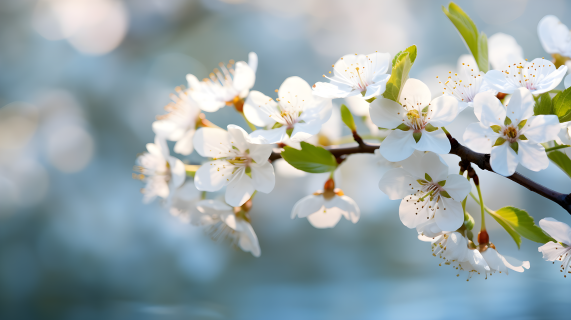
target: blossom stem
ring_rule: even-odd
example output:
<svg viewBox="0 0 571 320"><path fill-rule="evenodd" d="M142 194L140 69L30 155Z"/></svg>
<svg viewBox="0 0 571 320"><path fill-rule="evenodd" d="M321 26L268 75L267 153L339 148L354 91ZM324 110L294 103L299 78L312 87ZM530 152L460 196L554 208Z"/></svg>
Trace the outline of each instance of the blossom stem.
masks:
<svg viewBox="0 0 571 320"><path fill-rule="evenodd" d="M557 146L556 146L545 149L545 152L548 152L556 150L566 148L571 146L569 145L559 145Z"/></svg>
<svg viewBox="0 0 571 320"><path fill-rule="evenodd" d="M196 172L200 167L200 165L192 165L186 164L185 167L186 172L187 176L194 176Z"/></svg>
<svg viewBox="0 0 571 320"><path fill-rule="evenodd" d="M485 208L482 195L481 189L479 184L475 184L477 189L479 198L479 202L481 209L481 230L486 230L485 223Z"/></svg>
<svg viewBox="0 0 571 320"><path fill-rule="evenodd" d="M450 135L450 134L443 125L442 127L440 127L447 136Z"/></svg>

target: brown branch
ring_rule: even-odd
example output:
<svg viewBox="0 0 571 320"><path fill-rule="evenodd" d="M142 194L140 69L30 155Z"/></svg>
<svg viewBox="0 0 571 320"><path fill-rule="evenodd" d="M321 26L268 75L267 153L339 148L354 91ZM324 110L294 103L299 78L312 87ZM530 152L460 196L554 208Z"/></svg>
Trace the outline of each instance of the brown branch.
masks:
<svg viewBox="0 0 571 320"><path fill-rule="evenodd" d="M505 177L530 190L558 204L569 213L571 214L571 194L566 194L555 191L548 188L527 178L516 172L511 176ZM450 154L455 154L461 158L461 163L465 163L466 168L468 163L473 163L483 170L494 172L491 167L489 154L483 154L475 152L468 148L462 145L454 138L450 135L447 135L451 144ZM370 145L357 139L359 146L340 148L333 147L328 149L336 158L339 162L343 160L345 156L358 153L372 153L380 147L376 145ZM280 153L273 152L268 160L272 161L282 158Z"/></svg>

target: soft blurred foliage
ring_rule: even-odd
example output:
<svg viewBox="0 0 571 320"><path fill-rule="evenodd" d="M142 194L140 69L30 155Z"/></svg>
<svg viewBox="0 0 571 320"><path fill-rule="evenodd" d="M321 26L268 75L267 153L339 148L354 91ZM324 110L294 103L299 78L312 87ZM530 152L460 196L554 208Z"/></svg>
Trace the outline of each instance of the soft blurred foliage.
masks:
<svg viewBox="0 0 571 320"><path fill-rule="evenodd" d="M436 77L455 69L458 57L468 51L441 9L448 1L208 0L1 0L0 5L0 259L0 319L443 319L447 318L480 319L486 317L523 319L567 317L569 282L536 251L539 244L524 240L520 252L506 233L491 219L487 219L491 239L501 253L532 262L525 274L495 275L487 280L476 276L468 282L431 256L430 245L417 240L415 231L404 227L398 217L398 201L389 201L376 186L383 172L361 155L346 161L340 188L359 203L363 218L355 225L343 219L335 229L317 231L304 219L290 220L290 211L296 200L320 187L325 178L321 175L307 176L279 169L276 188L269 195L259 194L254 201L252 220L260 241L262 256L257 259L224 243L213 243L203 231L178 221L159 203L142 205L141 182L130 178L135 158L153 138L151 123L169 101L169 94L190 72L202 78L221 61L246 60L249 51L256 51L260 59L255 89L270 95L286 77L296 75L314 84L342 54L353 53L388 52L392 55L414 43L419 53L410 75L426 82L436 95L441 92ZM488 36L500 31L515 36L527 58L546 56L537 37L536 24L546 14L556 14L564 24L571 25L571 4L564 1L456 1ZM548 216L570 223L568 215L554 204L497 175L485 172L480 174L487 206L496 209L509 204L524 208L537 219ZM558 191L570 191L568 178L553 165L538 174L520 167L523 174ZM206 117L221 127L231 123L246 126L242 118L229 107ZM465 127L476 119L469 108L447 129L459 139ZM453 172L457 172L457 156L445 156ZM199 163L195 154L183 159L186 163ZM479 210L472 202L468 208L477 219Z"/></svg>

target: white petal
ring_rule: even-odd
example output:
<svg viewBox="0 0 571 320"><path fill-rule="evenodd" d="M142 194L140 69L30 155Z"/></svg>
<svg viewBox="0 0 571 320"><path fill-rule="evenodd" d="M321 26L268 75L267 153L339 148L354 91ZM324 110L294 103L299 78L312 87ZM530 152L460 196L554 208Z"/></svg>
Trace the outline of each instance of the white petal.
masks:
<svg viewBox="0 0 571 320"><path fill-rule="evenodd" d="M167 159L170 155L169 153L169 149L165 139L164 138L157 135L154 140L154 144L147 144L147 148L148 152L154 155L162 157L163 159Z"/></svg>
<svg viewBox="0 0 571 320"><path fill-rule="evenodd" d="M271 98L265 95L258 91L253 90L249 93L248 97L245 102L244 107L244 114L249 121L253 124L257 126L264 127L269 125L273 125L276 121L272 120L271 114L279 112L277 110L278 106L276 102Z"/></svg>
<svg viewBox="0 0 571 320"><path fill-rule="evenodd" d="M306 81L301 78L296 76L293 76L288 78L283 82L278 91L278 95L279 99L285 99L289 96L294 95L299 100L311 101L313 97L312 96L312 92L311 87Z"/></svg>
<svg viewBox="0 0 571 320"><path fill-rule="evenodd" d="M291 141L305 141L311 137L319 132L321 128L321 121L315 120L308 122L295 124L294 129L291 135Z"/></svg>
<svg viewBox="0 0 571 320"><path fill-rule="evenodd" d="M273 145L265 144L250 144L248 148L250 157L257 163L261 165L267 162L271 154L273 149Z"/></svg>
<svg viewBox="0 0 571 320"><path fill-rule="evenodd" d="M542 252L543 256L544 259L548 261L553 261L558 260L560 256L566 254L564 253L569 253L569 247L564 247L560 244L551 241L539 247L537 251Z"/></svg>
<svg viewBox="0 0 571 320"><path fill-rule="evenodd" d="M497 139L500 135L492 130L490 127L486 126L481 123L472 123L467 127L465 132L463 136L464 141L467 147L476 152L489 154L491 152L493 144L495 143Z"/></svg>
<svg viewBox="0 0 571 320"><path fill-rule="evenodd" d="M539 224L542 229L554 239L567 245L571 245L571 227L568 225L553 218L544 218L539 221Z"/></svg>
<svg viewBox="0 0 571 320"><path fill-rule="evenodd" d="M245 170L241 169L242 170L238 170L234 173L235 177L230 180L226 190L225 197L226 202L230 205L235 207L243 205L247 200L249 200L255 190L253 185L252 180L247 174L246 176Z"/></svg>
<svg viewBox="0 0 571 320"><path fill-rule="evenodd" d="M172 121L166 120L157 120L152 123L152 127L153 131L156 135L160 136L172 141L177 140L184 131L180 131L180 126L176 123Z"/></svg>
<svg viewBox="0 0 571 320"><path fill-rule="evenodd" d="M341 196L339 197L341 201L339 201L338 206L343 212L343 214L347 220L351 221L352 223L356 223L359 221L360 215L360 210L358 206L354 200L347 196Z"/></svg>
<svg viewBox="0 0 571 320"><path fill-rule="evenodd" d="M509 117L513 123L518 123L525 119L527 119L534 115L534 109L535 101L532 94L528 89L524 88L517 88L513 93L507 105L507 117Z"/></svg>
<svg viewBox="0 0 571 320"><path fill-rule="evenodd" d="M386 91L386 82L387 82L390 75L384 75L387 77L382 78L382 82L377 83L379 84L371 85L367 86L366 93L364 97L362 98L367 99L368 99L379 96Z"/></svg>
<svg viewBox="0 0 571 320"><path fill-rule="evenodd" d="M506 115L506 109L501 102L493 93L488 91L478 94L474 99L473 104L474 108L474 112L476 116L485 126L489 127L494 125L498 125L503 126Z"/></svg>
<svg viewBox="0 0 571 320"><path fill-rule="evenodd" d="M177 142L174 147L174 151L177 153L184 155L188 155L192 153L193 149L193 138L196 131L193 129L186 131L185 135L180 138Z"/></svg>
<svg viewBox="0 0 571 320"><path fill-rule="evenodd" d="M275 185L275 176L274 169L271 163L267 161L251 165L252 182L255 189L259 191L264 193L268 193L272 191Z"/></svg>
<svg viewBox="0 0 571 320"><path fill-rule="evenodd" d="M446 126L454 120L459 113L458 100L451 96L443 95L431 101L429 108L428 115L428 122L436 127Z"/></svg>
<svg viewBox="0 0 571 320"><path fill-rule="evenodd" d="M411 228L415 228L421 224L424 223L430 219L432 211L429 211L428 205L423 204L425 203L418 202L418 197L412 196L406 196L401 202L399 209L399 216L402 222L406 227Z"/></svg>
<svg viewBox="0 0 571 320"><path fill-rule="evenodd" d="M309 195L297 201L292 211L291 218L293 219L297 216L300 218L304 218L321 210L324 206L324 200L323 196Z"/></svg>
<svg viewBox="0 0 571 320"><path fill-rule="evenodd" d="M243 251L247 252L251 252L255 257L259 257L261 254L261 250L259 244L258 239L251 225L244 221L240 221L243 225L243 230L240 234L240 238L239 239L238 244Z"/></svg>
<svg viewBox="0 0 571 320"><path fill-rule="evenodd" d="M499 70L504 68L508 65L523 60L523 50L513 36L502 33L497 33L488 38L488 43L489 53L488 57L493 69Z"/></svg>
<svg viewBox="0 0 571 320"><path fill-rule="evenodd" d="M226 144L230 146L231 148L234 147L243 152L248 149L249 149L250 145L250 137L246 131L242 128L236 125L231 124L227 126L228 134L228 140Z"/></svg>
<svg viewBox="0 0 571 320"><path fill-rule="evenodd" d="M416 227L416 229L419 234L419 239L423 241L430 241L434 240L434 238L443 234L443 232L437 225L434 220L435 219L432 219L420 224ZM420 238L422 236L424 238Z"/></svg>
<svg viewBox="0 0 571 320"><path fill-rule="evenodd" d="M238 92L251 89L254 85L255 81L255 72L246 62L240 61L236 63L233 80L233 85Z"/></svg>
<svg viewBox="0 0 571 320"><path fill-rule="evenodd" d="M380 148L379 148L381 155L391 162L401 161L407 158L414 152L416 145L413 135L411 130L407 131L397 130L390 131L390 133L381 144Z"/></svg>
<svg viewBox="0 0 571 320"><path fill-rule="evenodd" d="M441 129L435 131L429 132L422 129L422 135L420 139L416 145L416 149L422 151L431 151L440 154L446 154L450 152L451 147L450 142L446 135Z"/></svg>
<svg viewBox="0 0 571 320"><path fill-rule="evenodd" d="M351 96L353 97L349 97L345 98L347 105L353 114L357 116L365 116L369 115L369 111L370 105L362 96ZM381 98L379 98L372 103L374 103Z"/></svg>
<svg viewBox="0 0 571 320"><path fill-rule="evenodd" d="M250 136L251 137L267 144L273 143L277 143L282 142L288 139L286 131L287 128L285 126L273 129L265 130L257 130L251 133Z"/></svg>
<svg viewBox="0 0 571 320"><path fill-rule="evenodd" d="M515 171L519 162L519 156L515 152L510 146L508 142L506 142L501 145L493 147L491 153L491 160L490 160L492 168L496 173L506 176L511 176Z"/></svg>
<svg viewBox="0 0 571 320"><path fill-rule="evenodd" d="M392 200L401 199L416 192L419 186L416 178L412 176L405 170L401 168L397 168L391 170L384 174L379 183L379 187L381 191L385 193Z"/></svg>
<svg viewBox="0 0 571 320"><path fill-rule="evenodd" d="M461 263L462 268L467 271L475 271L479 273L483 273L491 271L485 260L481 254L478 250L465 250L466 254L465 259L466 263Z"/></svg>
<svg viewBox="0 0 571 320"><path fill-rule="evenodd" d="M171 169L171 179L170 183L173 190L181 186L184 182L186 178L186 171L184 163L181 160L171 156L169 156L168 161L170 165Z"/></svg>
<svg viewBox="0 0 571 320"><path fill-rule="evenodd" d="M334 84L332 83L318 82L313 85L313 94L316 96L326 98L345 98L349 96L353 96L359 94L358 90L352 93L352 88L348 85L336 83Z"/></svg>
<svg viewBox="0 0 571 320"><path fill-rule="evenodd" d="M431 177L434 182L444 181L448 176L448 167L441 159L438 154L430 152L423 155L422 161L422 172L427 174ZM424 174L420 179L425 179Z"/></svg>
<svg viewBox="0 0 571 320"><path fill-rule="evenodd" d="M374 72L373 81L378 82L383 78L387 71L389 67L391 62L389 53L383 53L375 52L365 56L365 62L369 62L372 67Z"/></svg>
<svg viewBox="0 0 571 320"><path fill-rule="evenodd" d="M559 85L565 76L567 72L567 66L560 66L558 69L550 73L544 78L536 85L536 90L533 91L534 94L541 94L552 90ZM547 63L551 63L548 60L541 59Z"/></svg>
<svg viewBox="0 0 571 320"><path fill-rule="evenodd" d="M504 264L510 269L511 269L517 272L524 272L525 269L529 269L530 265L529 261L521 261L512 257L506 256L502 256L500 255L503 260Z"/></svg>
<svg viewBox="0 0 571 320"><path fill-rule="evenodd" d="M556 140L559 133L561 129L559 122L558 117L554 115L540 115L538 116L533 116L526 122L525 126L521 129L521 134L523 134L530 140L539 143L543 143L551 141Z"/></svg>
<svg viewBox="0 0 571 320"><path fill-rule="evenodd" d="M551 15L547 15L540 20L537 27L539 38L543 47L545 51L551 54L556 53L563 54L561 49L566 45L565 41L569 34L569 29L563 24L560 21L556 16Z"/></svg>
<svg viewBox="0 0 571 320"><path fill-rule="evenodd" d="M256 73L258 65L258 57L256 53L254 52L250 52L248 55L248 65L252 70L255 74Z"/></svg>
<svg viewBox="0 0 571 320"><path fill-rule="evenodd" d="M490 70L486 74L484 79L489 86L495 90L503 93L510 94L515 90L520 87L514 84L506 79L506 75L502 72L497 70Z"/></svg>
<svg viewBox="0 0 571 320"><path fill-rule="evenodd" d="M448 194L452 197L452 199L456 201L460 201L464 200L471 190L471 186L467 179L461 175L455 174L451 174L446 178L446 182L444 188Z"/></svg>
<svg viewBox="0 0 571 320"><path fill-rule="evenodd" d="M218 191L228 183L232 177L232 173L234 166L224 160L217 160L209 162L202 165L197 171L194 178L195 184L198 190L211 192Z"/></svg>
<svg viewBox="0 0 571 320"><path fill-rule="evenodd" d="M406 112L400 104L394 101L380 97L373 102L369 106L369 111L371 119L376 126L389 129L394 129L404 122L404 117L406 116Z"/></svg>
<svg viewBox="0 0 571 320"><path fill-rule="evenodd" d="M438 227L444 231L454 231L461 227L463 223L464 219L464 215L463 210L461 203L452 199L445 198L441 198L442 202L437 205L435 216L435 221Z"/></svg>
<svg viewBox="0 0 571 320"><path fill-rule="evenodd" d="M210 157L214 158L223 157L227 156L231 147L228 142L229 136L228 132L222 129L216 128L206 128L204 127L197 130L193 138L194 146L195 150L203 157Z"/></svg>
<svg viewBox="0 0 571 320"><path fill-rule="evenodd" d="M310 223L316 228L331 228L335 226L340 220L342 216L342 211L338 208L332 208L328 209L322 208L324 209L308 216L307 218Z"/></svg>
<svg viewBox="0 0 571 320"><path fill-rule="evenodd" d="M430 103L431 99L431 93L428 87L421 81L413 78L409 78L404 85L400 94L399 101L402 105L412 105L416 106L418 104L421 106L426 106Z"/></svg>
<svg viewBox="0 0 571 320"><path fill-rule="evenodd" d="M518 141L518 154L521 164L527 168L533 171L539 171L545 169L549 166L549 160L546 153L544 148L541 144L537 143L528 140L526 141Z"/></svg>

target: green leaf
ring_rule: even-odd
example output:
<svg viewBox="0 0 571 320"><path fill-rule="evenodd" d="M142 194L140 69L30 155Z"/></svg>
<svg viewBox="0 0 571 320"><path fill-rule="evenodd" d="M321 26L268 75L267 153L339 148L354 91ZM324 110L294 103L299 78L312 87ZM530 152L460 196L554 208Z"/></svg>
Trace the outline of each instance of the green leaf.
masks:
<svg viewBox="0 0 571 320"><path fill-rule="evenodd" d="M281 154L285 161L286 161L294 167L305 172L316 173L332 172L337 166L337 162L334 156L330 152L323 148L315 146L305 142L301 142L301 150L296 149L288 146L284 146L284 150Z"/></svg>
<svg viewBox="0 0 571 320"><path fill-rule="evenodd" d="M560 151L552 151L548 153L547 152L548 158L552 161L563 171L571 178L571 159L564 153Z"/></svg>
<svg viewBox="0 0 571 320"><path fill-rule="evenodd" d="M356 127L353 116L352 115L348 107L344 104L342 104L340 109L341 111L341 117L343 121L352 132L356 132Z"/></svg>
<svg viewBox="0 0 571 320"><path fill-rule="evenodd" d="M394 67L399 56L401 55L403 51L399 51L393 58L392 62L392 66Z"/></svg>
<svg viewBox="0 0 571 320"><path fill-rule="evenodd" d="M550 115L554 114L553 106L552 104L552 100L549 94L550 93L542 93L538 98L534 107L534 115Z"/></svg>
<svg viewBox="0 0 571 320"><path fill-rule="evenodd" d="M392 100L398 102L402 89L408 77L409 72L416 58L417 53L417 49L415 45L413 45L403 51L395 57L392 70L391 75L386 85L386 89L383 95L384 98Z"/></svg>
<svg viewBox="0 0 571 320"><path fill-rule="evenodd" d="M522 241L520 236L510 224L506 221L501 216L490 210L491 211L487 211L508 233L513 239L516 243L518 247L518 249L520 249L520 245Z"/></svg>
<svg viewBox="0 0 571 320"><path fill-rule="evenodd" d="M476 26L466 13L457 5L455 3L451 2L447 8L443 6L442 9L443 11L454 25L459 32L476 61L480 70L486 73L489 69L488 61L487 38L484 33L479 34Z"/></svg>
<svg viewBox="0 0 571 320"><path fill-rule="evenodd" d="M520 235L532 241L540 243L546 243L550 241L554 241L551 237L544 233L543 230L534 223L534 219L524 210L509 206L495 211L495 213L499 216L515 230Z"/></svg>
<svg viewBox="0 0 571 320"><path fill-rule="evenodd" d="M571 87L556 95L556 96L553 100L553 108L554 114L558 116L560 122L566 122L571 120Z"/></svg>

